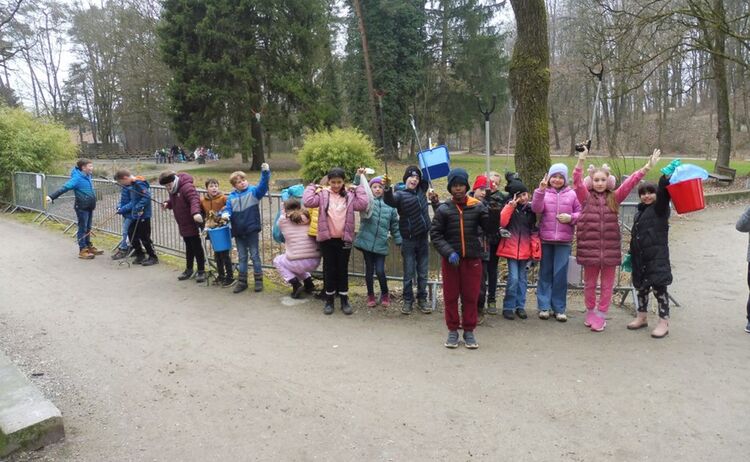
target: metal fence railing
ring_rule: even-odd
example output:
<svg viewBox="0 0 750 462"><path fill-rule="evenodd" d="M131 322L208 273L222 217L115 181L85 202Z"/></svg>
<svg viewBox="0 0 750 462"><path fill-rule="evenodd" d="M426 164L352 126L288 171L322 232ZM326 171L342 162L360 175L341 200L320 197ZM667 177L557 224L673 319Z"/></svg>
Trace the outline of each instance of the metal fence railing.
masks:
<svg viewBox="0 0 750 462"><path fill-rule="evenodd" d="M77 218L73 207L74 197L72 193L62 195L53 204L45 204L45 197L60 188L69 177L16 171L13 175L13 192L11 212L19 209L38 212L42 222L49 219L70 224L65 232L74 227ZM93 216L93 229L117 236L122 236L122 218L115 213L120 199L120 187L113 181L95 178L94 183L98 203ZM170 254L184 256L185 247L171 212L153 204L152 224L152 237L155 247ZM283 245L272 240L272 225L280 209L281 197L279 193L270 193L259 203L263 226L260 235L260 250L263 267L273 268L273 258L283 252ZM441 284L440 255L430 246L428 286L433 309L437 301L437 289ZM386 272L390 280L402 281L402 260L399 248L391 241L389 254L386 260ZM634 201L621 204L620 216L624 237L628 237L637 205ZM616 291L622 294L621 305L629 295L633 297L633 303L638 304L630 278L618 269ZM360 251L354 251L350 263L350 276L364 277L364 260ZM569 277L569 286L579 289L583 287L582 270L575 265ZM168 193L162 185L151 185L151 192L154 199L159 202L167 201ZM536 288L536 268L532 268L529 274L529 288ZM499 288L504 287L505 263L501 261ZM627 252L627 239L623 239L623 249Z"/></svg>

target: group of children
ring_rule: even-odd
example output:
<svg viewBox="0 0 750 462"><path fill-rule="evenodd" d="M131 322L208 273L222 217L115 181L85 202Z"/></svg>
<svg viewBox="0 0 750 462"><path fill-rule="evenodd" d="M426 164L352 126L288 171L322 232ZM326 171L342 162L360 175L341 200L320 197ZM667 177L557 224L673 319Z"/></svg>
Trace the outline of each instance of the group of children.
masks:
<svg viewBox="0 0 750 462"><path fill-rule="evenodd" d="M646 165L632 174L618 189L607 165L583 172L587 151L584 145L573 175L573 185L569 187L568 168L563 164L553 164L532 195L517 175L506 175L505 193L499 190L501 175L478 176L471 188L467 171L458 167L448 175L449 199L441 202L415 165L407 168L398 186L386 176L367 179L364 168L358 170L352 186L347 187L345 171L336 167L317 183L285 189L281 210L274 226L274 239L284 243L284 253L274 258L274 266L292 289L292 298L316 291L310 274L323 260L324 314L331 315L337 294L343 314L352 314L348 290L349 258L354 247L363 253L368 307L391 305L384 263L391 238L400 248L403 266L403 314L412 314L415 301L413 279L417 281L416 300L418 309L425 314L433 312L427 301L427 274L430 241L440 255L446 322L449 332L445 347L457 348L461 328L466 348L478 348L474 330L483 313L498 314L495 299L499 258L507 259L508 277L501 312L506 319L526 318L527 270L530 260L540 261L537 295L538 318L566 322L568 264L574 239L577 247L576 258L584 270L585 325L597 333L604 330L618 266L622 261L620 227L618 221L619 205L659 160L660 152L656 149ZM215 252L219 284L240 293L248 288L248 263L251 259L256 292L264 289L258 239L262 228L259 202L268 192L270 168L263 163L260 183L252 187L243 172L235 172L229 177L233 190L228 197L220 192L217 180L206 181L206 194L201 198L187 173L163 172L158 181L169 191L169 199L160 206L172 210L186 248L186 269L177 279L186 280L193 276L193 264L197 262L196 282L205 281L205 256L200 236L202 227L230 224L240 260L236 281L229 251ZM669 304L666 288L671 282L668 243L669 194L666 188L674 164L669 164L657 186L646 182L637 189L641 201L633 224L630 247L634 284L638 291L638 314L627 329L639 329L647 325L648 293L653 290L659 305L659 324L652 334L656 339L668 335ZM118 213L123 214L124 241L112 258L124 258L132 245L136 263L147 266L159 263L150 238L151 196L148 182L123 169L114 176L122 191ZM50 196L50 200L70 189L76 189L76 211L94 208L87 201L94 188L83 179L91 162L83 163L67 185ZM89 258L91 218L79 219L81 258ZM355 212L360 214L359 229L355 235ZM374 293L377 276L380 294ZM597 286L601 288L598 303L596 298Z"/></svg>

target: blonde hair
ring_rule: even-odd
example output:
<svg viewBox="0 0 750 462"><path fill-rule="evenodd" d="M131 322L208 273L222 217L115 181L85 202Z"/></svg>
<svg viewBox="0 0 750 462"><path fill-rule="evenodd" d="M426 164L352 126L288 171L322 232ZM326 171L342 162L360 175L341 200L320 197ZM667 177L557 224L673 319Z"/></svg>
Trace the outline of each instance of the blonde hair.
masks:
<svg viewBox="0 0 750 462"><path fill-rule="evenodd" d="M593 184L593 178L596 173L603 173L605 176L605 178L608 182L608 188L605 192L606 198L606 203L612 212L619 214L619 204L616 199L614 192L609 188L611 181L608 179L615 177L610 173L608 165L604 164L603 166L599 168L589 169L590 175Z"/></svg>
<svg viewBox="0 0 750 462"><path fill-rule="evenodd" d="M236 183L242 180L246 180L246 174L242 171L235 171L230 175L229 180L232 185L232 186L236 186Z"/></svg>

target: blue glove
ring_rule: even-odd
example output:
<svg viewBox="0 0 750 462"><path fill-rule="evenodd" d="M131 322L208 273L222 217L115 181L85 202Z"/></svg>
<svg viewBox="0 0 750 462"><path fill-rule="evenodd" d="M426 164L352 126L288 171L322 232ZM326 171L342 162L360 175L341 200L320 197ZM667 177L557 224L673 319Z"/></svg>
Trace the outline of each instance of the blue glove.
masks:
<svg viewBox="0 0 750 462"><path fill-rule="evenodd" d="M449 255L448 260L448 261L451 265L455 266L458 266L459 264L460 259L459 255L455 252L453 252Z"/></svg>
<svg viewBox="0 0 750 462"><path fill-rule="evenodd" d="M673 174L676 168L681 165L681 159L675 159L668 164L668 165L661 169L661 173L667 177Z"/></svg>

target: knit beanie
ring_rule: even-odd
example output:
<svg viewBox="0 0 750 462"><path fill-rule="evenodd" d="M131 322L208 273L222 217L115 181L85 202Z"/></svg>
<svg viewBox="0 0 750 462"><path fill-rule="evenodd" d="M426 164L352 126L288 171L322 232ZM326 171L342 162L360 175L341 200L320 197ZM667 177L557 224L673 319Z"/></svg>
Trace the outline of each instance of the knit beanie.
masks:
<svg viewBox="0 0 750 462"><path fill-rule="evenodd" d="M447 178L448 179L448 183L447 187L449 192L454 184L461 184L465 185L468 189L470 185L469 182L469 177L468 173L465 169L461 168L455 168L450 171Z"/></svg>
<svg viewBox="0 0 750 462"><path fill-rule="evenodd" d="M556 163L551 166L548 172L548 177L551 177L556 174L559 174L563 176L565 183L567 186L569 171L567 165L563 163Z"/></svg>
<svg viewBox="0 0 750 462"><path fill-rule="evenodd" d="M482 175L478 175L473 185L472 190L475 190L481 188L485 189L489 189L489 182L486 176Z"/></svg>
<svg viewBox="0 0 750 462"><path fill-rule="evenodd" d="M405 183L407 179L415 175L417 175L420 181L421 181L422 177L422 172L417 166L411 165L406 168L406 169L403 176L403 180Z"/></svg>
<svg viewBox="0 0 750 462"><path fill-rule="evenodd" d="M383 180L382 176L372 178L369 182L370 187L371 186L374 184L383 184Z"/></svg>
<svg viewBox="0 0 750 462"><path fill-rule="evenodd" d="M521 180L515 179L517 180L513 180L506 185L505 189L509 194L511 198L517 194L528 192L528 188L525 186Z"/></svg>

